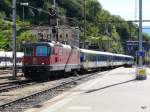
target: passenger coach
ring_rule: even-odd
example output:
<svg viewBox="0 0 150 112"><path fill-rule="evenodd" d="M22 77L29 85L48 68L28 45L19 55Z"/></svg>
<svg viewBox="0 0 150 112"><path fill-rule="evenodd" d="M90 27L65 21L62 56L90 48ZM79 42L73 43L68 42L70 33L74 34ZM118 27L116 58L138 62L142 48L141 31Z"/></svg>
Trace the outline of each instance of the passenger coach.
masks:
<svg viewBox="0 0 150 112"><path fill-rule="evenodd" d="M0 51L0 68L12 68L13 66L13 52L11 51L7 52L3 51ZM24 53L22 52L17 52L16 55L16 64L18 68L21 68L22 66L22 59L24 55Z"/></svg>
<svg viewBox="0 0 150 112"><path fill-rule="evenodd" d="M107 68L111 66L112 66L113 62L112 64L113 61L112 60L113 54L112 53L104 52L90 50L82 49L80 51L81 55L80 53L81 57L80 55L81 60L81 64L82 68L86 69L90 69L103 68Z"/></svg>
<svg viewBox="0 0 150 112"><path fill-rule="evenodd" d="M89 69L94 69L101 68L103 69L108 68L112 68L122 66L132 66L134 63L134 58L131 56L120 54L111 53L107 52L94 51L92 50L81 49L80 51L81 68L84 69L88 70Z"/></svg>

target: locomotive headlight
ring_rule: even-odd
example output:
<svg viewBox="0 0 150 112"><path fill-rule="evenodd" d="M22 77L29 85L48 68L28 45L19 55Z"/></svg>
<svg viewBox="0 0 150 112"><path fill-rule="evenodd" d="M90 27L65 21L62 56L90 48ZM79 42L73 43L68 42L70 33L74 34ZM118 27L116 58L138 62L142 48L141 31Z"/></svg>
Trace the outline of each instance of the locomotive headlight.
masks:
<svg viewBox="0 0 150 112"><path fill-rule="evenodd" d="M40 63L43 65L45 65L45 63Z"/></svg>

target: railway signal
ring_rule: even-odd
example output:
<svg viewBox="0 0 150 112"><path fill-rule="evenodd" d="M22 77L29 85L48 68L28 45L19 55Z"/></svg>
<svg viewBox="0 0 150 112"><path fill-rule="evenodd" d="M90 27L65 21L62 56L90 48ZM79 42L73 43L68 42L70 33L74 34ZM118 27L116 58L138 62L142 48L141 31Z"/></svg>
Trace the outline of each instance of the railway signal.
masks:
<svg viewBox="0 0 150 112"><path fill-rule="evenodd" d="M49 25L52 26L57 26L57 12L55 8L49 8L48 12L49 16Z"/></svg>
<svg viewBox="0 0 150 112"><path fill-rule="evenodd" d="M55 9L53 8L49 8L49 12L48 12L50 17L53 18L57 18L57 14Z"/></svg>

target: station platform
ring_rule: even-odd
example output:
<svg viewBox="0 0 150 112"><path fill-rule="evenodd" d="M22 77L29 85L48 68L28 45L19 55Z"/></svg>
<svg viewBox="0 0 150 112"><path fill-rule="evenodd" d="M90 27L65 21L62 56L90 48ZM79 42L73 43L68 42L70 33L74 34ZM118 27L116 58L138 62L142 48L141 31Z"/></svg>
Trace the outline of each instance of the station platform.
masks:
<svg viewBox="0 0 150 112"><path fill-rule="evenodd" d="M40 108L32 108L24 112L150 112L150 68L147 68L147 80L135 80L136 74L135 76L136 69L134 68L127 68L121 67L116 69L106 72L106 74L98 77L98 78L90 80L68 91L67 91L60 95L42 104Z"/></svg>

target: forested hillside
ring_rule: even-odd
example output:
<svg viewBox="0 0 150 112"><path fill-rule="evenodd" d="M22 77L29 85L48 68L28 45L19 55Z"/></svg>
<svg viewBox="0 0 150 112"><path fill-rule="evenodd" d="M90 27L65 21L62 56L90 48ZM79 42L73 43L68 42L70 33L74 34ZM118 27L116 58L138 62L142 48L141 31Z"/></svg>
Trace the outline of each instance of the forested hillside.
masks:
<svg viewBox="0 0 150 112"><path fill-rule="evenodd" d="M123 53L124 51L124 42L130 39L135 40L137 39L138 30L138 26L135 24L131 22L125 22L124 19L119 16L116 16L112 15L102 7L98 0L84 0L72 0L56 0L59 18L63 17L67 17L72 18L76 21L79 26L81 30L80 41L82 42L91 43L99 46L99 49L106 51ZM28 31L28 27L30 27L30 25L40 25L48 23L48 14L44 13L42 10L48 11L48 8L52 6L53 2L53 0L17 0L17 42L18 48L19 50L22 41L26 40L30 40L37 41L36 36L32 34ZM11 23L11 4L12 0L0 0L0 49L9 50L11 50L11 46L12 46L11 42L12 38L11 33ZM32 9L34 8L25 7L25 23L22 22L22 6L19 4L22 2L28 2L30 6L31 6L38 9L39 10ZM84 29L84 15L86 15L86 37L85 39L83 33ZM149 38L148 35L144 35L144 38L147 39ZM85 4L86 1L86 6ZM86 14L83 13L85 12Z"/></svg>

